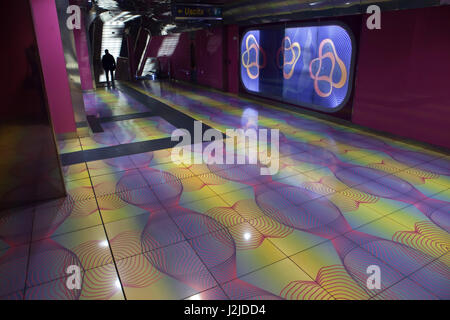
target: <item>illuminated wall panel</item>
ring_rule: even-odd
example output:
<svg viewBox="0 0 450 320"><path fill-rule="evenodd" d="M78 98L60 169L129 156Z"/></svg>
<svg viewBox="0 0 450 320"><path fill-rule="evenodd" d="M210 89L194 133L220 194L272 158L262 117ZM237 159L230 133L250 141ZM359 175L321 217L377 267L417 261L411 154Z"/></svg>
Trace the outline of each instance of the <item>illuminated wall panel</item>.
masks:
<svg viewBox="0 0 450 320"><path fill-rule="evenodd" d="M284 28L279 26L247 31L242 38L241 47L241 81L246 90L252 93L306 107L327 112L336 112L345 105L351 92L354 54L352 37L350 33L345 27L338 25L322 25L320 26L305 26Z"/></svg>

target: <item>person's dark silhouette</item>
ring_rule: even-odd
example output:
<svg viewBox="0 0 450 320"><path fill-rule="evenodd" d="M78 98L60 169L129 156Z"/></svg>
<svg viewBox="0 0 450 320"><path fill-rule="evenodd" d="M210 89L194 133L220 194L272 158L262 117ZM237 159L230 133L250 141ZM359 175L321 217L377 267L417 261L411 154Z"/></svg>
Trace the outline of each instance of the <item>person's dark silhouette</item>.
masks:
<svg viewBox="0 0 450 320"><path fill-rule="evenodd" d="M109 77L110 74L111 76L111 78L113 86L114 86L114 71L116 68L116 63L114 58L111 54L110 55L108 50L105 50L105 54L102 59L103 70L104 69L105 70L107 81L107 85L110 86Z"/></svg>

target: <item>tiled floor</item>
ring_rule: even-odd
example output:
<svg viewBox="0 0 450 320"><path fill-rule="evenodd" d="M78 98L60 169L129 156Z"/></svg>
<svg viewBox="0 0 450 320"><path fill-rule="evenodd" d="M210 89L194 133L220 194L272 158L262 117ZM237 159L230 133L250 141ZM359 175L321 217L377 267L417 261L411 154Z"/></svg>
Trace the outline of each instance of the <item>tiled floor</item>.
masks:
<svg viewBox="0 0 450 320"><path fill-rule="evenodd" d="M176 164L171 160L171 149L166 149L74 164L63 168L69 194L67 198L2 213L0 217L0 299L355 299L450 299L450 293L450 156L335 124L234 96L178 84L148 82L126 85L141 94L152 97L177 110L220 130L243 127L243 111L250 108L257 111L259 127L280 129L280 170L275 176L260 176L260 165L224 165ZM65 153L153 139L170 134L174 128L162 118L108 122L103 133L94 134L91 138L60 142L60 152ZM147 112L148 108L121 91L100 91L86 94L87 113L103 118ZM367 268L372 265L381 267L381 289L367 289ZM79 266L82 273L81 290L67 288L69 266Z"/></svg>
<svg viewBox="0 0 450 320"><path fill-rule="evenodd" d="M89 150L142 141L154 140L169 137L176 128L171 124L159 116L153 116L142 118L107 122L100 124L105 132L95 133L87 137L59 141L60 154L85 150ZM148 112L148 108L130 97L124 95L121 91L117 90L113 91L100 90L95 93L90 92L85 94L85 105L87 115L94 116L105 119Z"/></svg>

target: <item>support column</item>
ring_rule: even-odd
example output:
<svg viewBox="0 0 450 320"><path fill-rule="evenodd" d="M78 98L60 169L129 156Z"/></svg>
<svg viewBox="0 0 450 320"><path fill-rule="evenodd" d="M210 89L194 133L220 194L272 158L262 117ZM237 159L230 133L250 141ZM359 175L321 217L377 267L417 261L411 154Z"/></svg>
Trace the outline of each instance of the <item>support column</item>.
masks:
<svg viewBox="0 0 450 320"><path fill-rule="evenodd" d="M38 47L41 60L44 79L50 111L53 122L55 133L59 135L66 134L76 134L76 126L67 71L62 42L58 21L58 17L54 0L30 0Z"/></svg>
<svg viewBox="0 0 450 320"><path fill-rule="evenodd" d="M94 83L91 70L91 59L88 42L88 35L86 21L85 16L85 12L82 12L81 19L81 29L77 30L76 28L73 32L76 48L76 52L78 60L79 70L81 82L81 90L94 90Z"/></svg>

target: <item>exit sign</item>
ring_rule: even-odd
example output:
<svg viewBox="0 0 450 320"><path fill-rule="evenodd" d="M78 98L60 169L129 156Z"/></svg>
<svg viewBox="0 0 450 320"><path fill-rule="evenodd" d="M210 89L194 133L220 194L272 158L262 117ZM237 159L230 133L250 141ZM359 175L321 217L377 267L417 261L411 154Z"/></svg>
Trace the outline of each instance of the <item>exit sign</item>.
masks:
<svg viewBox="0 0 450 320"><path fill-rule="evenodd" d="M222 8L216 6L203 4L185 4L187 5L180 4L174 5L173 14L176 20L222 20Z"/></svg>

